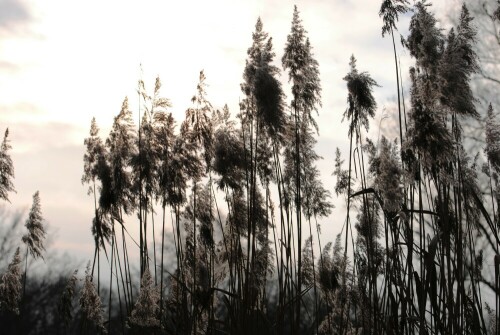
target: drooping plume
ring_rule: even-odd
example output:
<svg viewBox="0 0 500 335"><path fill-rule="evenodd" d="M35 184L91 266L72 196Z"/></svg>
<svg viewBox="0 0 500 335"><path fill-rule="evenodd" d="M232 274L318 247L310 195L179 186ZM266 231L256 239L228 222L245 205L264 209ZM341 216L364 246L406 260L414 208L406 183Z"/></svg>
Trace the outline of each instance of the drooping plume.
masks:
<svg viewBox="0 0 500 335"><path fill-rule="evenodd" d="M34 258L42 257L43 259L42 253L45 249L44 244L46 233L45 229L43 225L43 219L41 211L39 192L37 191L33 196L33 203L27 220L25 225L27 229L27 233L22 237L22 241L27 245L29 251Z"/></svg>
<svg viewBox="0 0 500 335"><path fill-rule="evenodd" d="M384 24L382 28L382 37L387 33L393 33L393 31L397 29L396 26L396 22L398 21L399 15L407 12L409 3L407 0L383 0L379 13L379 16L382 17Z"/></svg>
<svg viewBox="0 0 500 335"><path fill-rule="evenodd" d="M353 54L350 59L350 71L343 79L347 82L348 94L348 108L344 113L343 117L350 121L349 128L349 135L357 132L362 125L367 131L369 127L369 122L368 117L374 118L377 105L372 93L373 87L378 85L367 72L363 72L359 73L356 67L356 59Z"/></svg>
<svg viewBox="0 0 500 335"><path fill-rule="evenodd" d="M9 142L10 142L8 138L9 132L8 128L7 128L4 135L4 138L0 147L0 199L10 202L8 196L8 192L16 192L13 184L14 173L14 169L12 160L8 152L12 148Z"/></svg>

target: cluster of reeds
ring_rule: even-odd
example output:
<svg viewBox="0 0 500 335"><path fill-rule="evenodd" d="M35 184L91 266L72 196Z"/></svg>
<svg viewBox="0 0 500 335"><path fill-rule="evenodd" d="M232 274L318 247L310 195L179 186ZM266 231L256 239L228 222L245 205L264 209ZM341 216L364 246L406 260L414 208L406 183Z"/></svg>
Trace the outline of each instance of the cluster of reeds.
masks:
<svg viewBox="0 0 500 335"><path fill-rule="evenodd" d="M10 241L10 244L17 246L11 261L8 265L6 270L0 278L0 313L8 315L18 315L20 320L24 317L23 308L23 299L26 294L26 286L28 274L28 257L31 253L33 259L42 258L45 250L44 244L46 235L46 230L43 223L39 192L37 191L33 196L33 203L25 223L26 231L20 241ZM0 201L10 202L9 197L9 192L15 192L14 181L14 169L12 160L9 153L11 146L9 138L9 129L7 128L4 134L3 140L0 146ZM25 244L25 254L21 257L21 242ZM22 270L22 257L25 259L24 274ZM2 245L2 250L6 243L5 239L10 236L5 236ZM20 322L18 327L23 328ZM12 228L15 228L15 222Z"/></svg>
<svg viewBox="0 0 500 335"><path fill-rule="evenodd" d="M161 80L157 78L151 95L141 78L138 84L140 107L137 126L126 97L105 142L101 138L94 118L85 146L83 183L89 184L94 203L92 230L95 241L95 257L87 269L81 295L81 332L163 334L498 334L499 286L500 127L491 106L487 112L485 153L472 156L463 147L462 122L479 116L469 78L478 70L473 20L464 4L458 25L445 35L439 27L427 1L418 1L411 7L407 0L383 0L379 15L383 21L382 33L392 37L395 65L399 139L370 141L366 132L378 108L372 92L378 85L368 72L359 72L354 55L350 60L350 70L345 77L348 103L343 118L348 124L349 149L347 167L337 149L333 174L338 178L334 191L346 199L347 214L343 222L333 218L332 224L344 226L332 244L333 236L322 236L318 220L331 214L330 192L323 186L316 163L321 158L314 150L318 128L314 117L322 104L318 64L296 7L293 12L292 25L281 60L291 88L287 102L274 59L273 43L258 19L243 72L241 108L234 119L227 107L215 109L206 94L206 80L203 70L184 120L177 125L169 110L171 103L161 95ZM400 40L416 62L410 71L410 101L406 101L395 39L398 16L411 12L409 36ZM17 311L20 293L20 250L0 283L0 306ZM41 256L43 229L40 225L39 202L36 198L27 225L30 232L23 240L34 257ZM61 296L61 319L69 323L77 281L75 272ZM107 301L101 302L102 262L108 267ZM0 196L13 189L10 173L2 173ZM165 258L166 243L172 243L175 255L174 265ZM139 238L129 233L131 225L139 226ZM479 176L487 177L487 189L481 190ZM136 249L139 274L134 273Z"/></svg>
<svg viewBox="0 0 500 335"><path fill-rule="evenodd" d="M349 91L346 117L350 127L351 146L348 171L343 171L339 163L336 173L349 181L339 178L338 190L346 192L348 212L344 227L345 239L344 258L349 261L348 247L353 246L350 273L342 275L352 281L342 281L347 294L342 322L331 322L328 333L425 334L497 334L498 302L494 310L489 307L493 299L486 299L491 289L498 300L498 220L495 210L498 205L494 147L498 146L497 125L490 106L486 129L486 163L482 170L490 177L491 207L486 205L478 181L480 153L472 157L463 148L462 122L468 118L478 118L478 113L469 82L472 74L478 70L477 57L474 50L475 32L471 17L465 5L461 9L459 24L444 35L430 9L430 4L422 0L414 5L409 34L403 43L415 60L415 66L410 69L411 84L409 110L407 114L400 84L397 54L394 42L399 120L400 141L392 143L383 137L376 145L362 134L361 126L368 127L368 117L373 117L376 105L371 93L376 84L367 73L357 73L354 57L351 61L351 71L345 78ZM390 33L394 39L395 23L399 15L409 10L407 1L383 1L380 13L384 21L382 33ZM496 273L483 276L485 264L495 265ZM352 181L352 168L358 173ZM349 214L356 211L356 218ZM352 233L353 224L357 234Z"/></svg>
<svg viewBox="0 0 500 335"><path fill-rule="evenodd" d="M346 170L339 151L336 158L337 195L344 194L348 206L342 234L334 244L321 245L318 219L331 213L330 192L323 187L316 162L320 157L314 152L316 125L314 116L321 104L319 69L296 7L281 63L288 75L292 97L288 104L274 62L273 44L259 18L252 37L241 86L243 97L236 119L231 118L228 108L216 110L207 98L203 71L186 117L177 128L168 109L171 103L160 95L160 82L157 78L152 96L147 93L141 80L138 89L142 110L137 129L126 99L105 143L100 140L94 119L87 143L84 182L91 183L95 204L94 235L96 242L96 260L107 244L111 269L110 285L116 289L123 321L130 331L185 334L249 334L262 333L375 334L488 333L497 324L498 296L495 308L489 306L482 291L498 292L498 214L499 133L492 109L488 116L485 174L489 177L491 205L486 206L478 181L477 156L471 157L463 148L461 122L468 117L479 117L469 82L478 67L474 47L475 29L466 6L462 8L459 25L445 36L425 1L418 2L410 9L408 1L382 1L383 35L389 34L393 40L400 140L370 140L365 134L377 108L372 92L378 83L366 72L360 72L352 55L347 81L347 106L344 117L348 124L349 158ZM411 9L410 35L401 41L416 61L410 71L410 101L406 103L395 40L397 18ZM133 292L128 246L139 247L141 292ZM166 223L171 225L176 258L176 268L166 269L164 257ZM127 235L125 215L137 214L140 230L139 243ZM495 263L495 280L483 275L482 265Z"/></svg>

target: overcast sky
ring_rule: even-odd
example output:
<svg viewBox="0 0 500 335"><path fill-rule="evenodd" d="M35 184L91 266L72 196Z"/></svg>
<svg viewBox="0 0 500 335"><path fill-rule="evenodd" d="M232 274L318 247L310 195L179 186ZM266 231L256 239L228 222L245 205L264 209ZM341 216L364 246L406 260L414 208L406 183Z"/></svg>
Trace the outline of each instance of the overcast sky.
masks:
<svg viewBox="0 0 500 335"><path fill-rule="evenodd" d="M80 259L89 259L94 248L90 228L93 211L93 202L80 182L83 167L84 139L88 134L91 118L95 115L103 137L108 133L114 116L119 112L122 100L127 95L136 116L138 101L135 91L141 63L147 88L151 89L157 74L163 82L162 94L171 99L173 116L180 122L195 90L200 70L204 69L207 78L209 99L216 108L227 104L233 113L237 113L244 64L257 18L261 17L265 30L272 37L276 54L276 65L281 66L280 62L286 37L289 33L294 3L298 6L301 16L320 66L323 102L318 119L320 134L317 152L325 158L320 164L324 184L333 192L335 180L332 176L335 147L340 147L347 155L347 125L340 122L346 106L347 92L343 78L347 72L350 54L356 55L359 70L368 71L381 87L374 89L380 112L371 124L373 136L378 136L380 118L383 110L390 114L394 112L395 89L394 64L391 39L381 37L381 20L378 15L380 0L326 0L292 1L264 0L158 1L146 0L138 1L0 0L0 131L10 128L17 194L11 196L10 209L29 209L33 192L40 190L44 217L57 234L53 248L66 251ZM343 207L334 197L337 206L332 217L323 221L323 240L332 241L341 227ZM386 119L380 127L382 133L394 135L393 122ZM434 10L443 16L441 9L451 4L454 0L435 1ZM407 77L410 60L403 52L401 61L403 76ZM400 19L399 28L406 35L409 19L408 15ZM288 76L284 73L280 76L285 84Z"/></svg>

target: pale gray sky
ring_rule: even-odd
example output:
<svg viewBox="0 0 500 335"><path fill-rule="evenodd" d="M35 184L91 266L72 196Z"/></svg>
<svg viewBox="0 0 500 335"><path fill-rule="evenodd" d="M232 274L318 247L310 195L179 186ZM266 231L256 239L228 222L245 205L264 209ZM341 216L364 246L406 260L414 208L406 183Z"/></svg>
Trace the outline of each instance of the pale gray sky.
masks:
<svg viewBox="0 0 500 335"><path fill-rule="evenodd" d="M378 136L380 115L385 106L387 113L394 113L395 85L392 41L381 36L381 20L378 15L380 0L342 0L286 1L270 0L156 1L150 0L136 1L0 0L0 132L10 127L17 194L12 195L10 208L29 209L33 192L40 190L44 218L58 231L53 248L66 251L80 259L91 258L93 243L90 229L94 203L80 182L83 167L84 139L87 135L91 119L94 115L101 128L101 135L106 136L124 97L128 95L132 106L137 114L137 96L135 92L141 62L146 86L151 88L157 74L163 81L162 93L173 102L172 111L177 121L181 121L196 87L199 71L204 68L207 78L209 98L214 106L221 107L227 103L233 113L237 112L243 68L257 17L261 17L266 30L273 39L278 67L290 27L294 3L298 6L321 71L323 105L318 120L320 135L317 152L325 158L319 164L324 183L332 192L335 179L331 175L336 146L347 152L347 125L341 123L347 94L343 78L348 71L349 56L353 53L358 60L358 70L369 72L382 87L374 89L380 112L371 124L372 136ZM343 205L334 197L337 207L331 217L323 221L323 241L333 241L343 222ZM404 52L401 59L403 76L407 77L410 60ZM400 20L401 31L406 35L409 19L409 14ZM435 1L435 10L440 10L455 0ZM383 121L381 132L391 134L391 121ZM285 84L288 77L284 72L281 78Z"/></svg>

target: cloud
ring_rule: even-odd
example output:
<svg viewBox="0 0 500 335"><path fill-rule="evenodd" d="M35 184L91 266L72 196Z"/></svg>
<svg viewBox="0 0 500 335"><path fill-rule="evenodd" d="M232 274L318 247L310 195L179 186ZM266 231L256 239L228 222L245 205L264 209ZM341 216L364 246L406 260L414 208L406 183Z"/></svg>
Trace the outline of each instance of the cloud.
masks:
<svg viewBox="0 0 500 335"><path fill-rule="evenodd" d="M19 70L20 72L20 67L19 65L12 62L7 61L3 60L0 60L0 72L9 74L13 74L18 72Z"/></svg>
<svg viewBox="0 0 500 335"><path fill-rule="evenodd" d="M23 101L11 104L7 104L0 102L0 121L8 123L14 120L21 120L24 118L31 118L35 116L43 115L43 111L39 107L32 103ZM16 70L16 64L5 64L6 68L12 67ZM0 71L4 66L3 62L0 61Z"/></svg>
<svg viewBox="0 0 500 335"><path fill-rule="evenodd" d="M20 153L35 153L41 150L50 150L59 148L77 143L83 143L84 134L81 128L71 123L59 122L42 122L38 123L21 121L22 122L12 122L4 123L0 131L3 135L4 127L9 127L9 137L13 148L13 152Z"/></svg>
<svg viewBox="0 0 500 335"><path fill-rule="evenodd" d="M17 34L24 31L27 24L28 24L32 21L33 17L29 7L23 0L2 0L0 3L0 33L13 34Z"/></svg>

